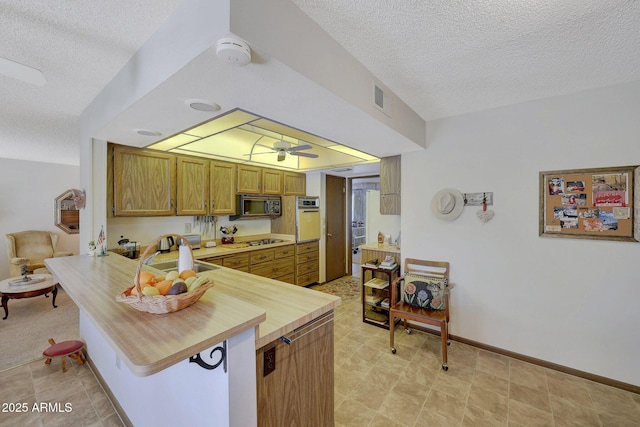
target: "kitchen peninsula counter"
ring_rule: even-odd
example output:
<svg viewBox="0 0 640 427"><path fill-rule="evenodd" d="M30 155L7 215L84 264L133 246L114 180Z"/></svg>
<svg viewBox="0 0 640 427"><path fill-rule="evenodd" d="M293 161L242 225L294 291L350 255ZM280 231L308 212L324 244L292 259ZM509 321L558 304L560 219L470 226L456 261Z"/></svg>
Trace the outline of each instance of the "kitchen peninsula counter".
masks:
<svg viewBox="0 0 640 427"><path fill-rule="evenodd" d="M334 296L223 267L200 273L209 276L216 284L193 305L177 312L158 315L138 311L126 304L115 301L115 296L132 284L138 262L115 254L102 257L93 257L86 255L47 259L45 264L80 309L80 335L87 345L88 358L111 396L132 425L174 425L179 424L220 426L257 424L257 413L264 410L264 398L258 406L257 398L265 395L256 392L258 375L257 351L287 334L325 315L331 316L340 299ZM329 350L320 357L315 353L302 356L306 367L304 372L315 369L319 360L327 367L322 376L328 384L315 386L322 388L327 402L333 402L333 329L332 323L322 349ZM315 399L318 389L300 396L307 406L320 408ZM190 361L194 355L206 359L213 369L203 369ZM166 396L174 405L157 405L161 400L144 398L144 396ZM287 363L280 360L278 372L287 373ZM291 368L298 368L298 362L291 362ZM268 397L267 407L274 404ZM153 270L149 265L142 268Z"/></svg>
<svg viewBox="0 0 640 427"><path fill-rule="evenodd" d="M153 374L250 328L254 328L266 319L265 309L249 304L218 291L215 286L204 294L194 305L177 312L159 315L137 311L127 304L115 301L115 296L133 284L137 262L112 253L103 257L95 257L84 255L48 259L44 262L69 296L111 344L114 350L135 375L142 376Z"/></svg>
<svg viewBox="0 0 640 427"><path fill-rule="evenodd" d="M115 296L132 284L138 262L115 254L103 257L93 257L84 255L47 259L46 263L61 285L78 306L83 310L114 345L116 350L138 376L149 375L190 356L247 328L258 326L256 337L256 348L260 348L323 314L332 310L340 304L340 298L319 292L223 267L202 273L214 280L215 286L204 294L195 304L177 312L160 315L139 312L126 304L115 301ZM143 269L154 270L145 265Z"/></svg>

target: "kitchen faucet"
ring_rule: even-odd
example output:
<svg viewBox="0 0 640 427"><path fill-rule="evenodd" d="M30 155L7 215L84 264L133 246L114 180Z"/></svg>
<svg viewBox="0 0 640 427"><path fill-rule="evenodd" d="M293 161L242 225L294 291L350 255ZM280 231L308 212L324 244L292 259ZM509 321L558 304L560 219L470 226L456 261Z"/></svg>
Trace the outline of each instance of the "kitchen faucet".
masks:
<svg viewBox="0 0 640 427"><path fill-rule="evenodd" d="M149 265L156 256L160 254L160 251L158 251L155 253L143 260L143 264L148 265Z"/></svg>

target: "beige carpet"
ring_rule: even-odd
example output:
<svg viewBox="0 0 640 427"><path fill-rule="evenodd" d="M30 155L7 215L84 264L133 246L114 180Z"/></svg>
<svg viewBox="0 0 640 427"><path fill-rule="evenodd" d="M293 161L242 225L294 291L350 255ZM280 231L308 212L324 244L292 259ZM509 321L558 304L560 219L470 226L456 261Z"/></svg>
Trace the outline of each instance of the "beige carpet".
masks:
<svg viewBox="0 0 640 427"><path fill-rule="evenodd" d="M0 308L0 371L26 363L42 357L42 352L49 346L48 339L53 338L57 342L69 339L79 339L79 310L63 289L59 287L56 302L57 308L52 307L52 294L47 298L43 296L8 301L9 317L5 320L1 319L4 315L4 311Z"/></svg>

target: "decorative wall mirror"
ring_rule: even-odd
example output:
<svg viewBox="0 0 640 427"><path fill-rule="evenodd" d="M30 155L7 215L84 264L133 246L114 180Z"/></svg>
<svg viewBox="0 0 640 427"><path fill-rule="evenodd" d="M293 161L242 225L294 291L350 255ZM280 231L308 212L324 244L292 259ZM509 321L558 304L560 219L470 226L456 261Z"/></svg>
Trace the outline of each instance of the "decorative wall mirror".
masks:
<svg viewBox="0 0 640 427"><path fill-rule="evenodd" d="M79 221L79 209L84 206L84 193L79 190L71 189L61 194L55 199L54 214L54 219L55 225L64 231L68 234L78 234L80 226Z"/></svg>

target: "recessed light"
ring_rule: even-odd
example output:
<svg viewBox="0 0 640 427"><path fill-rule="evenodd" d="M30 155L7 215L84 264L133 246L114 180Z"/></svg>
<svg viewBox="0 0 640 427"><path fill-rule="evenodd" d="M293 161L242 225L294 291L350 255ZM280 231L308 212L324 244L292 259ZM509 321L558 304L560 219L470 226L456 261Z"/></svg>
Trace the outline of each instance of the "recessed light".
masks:
<svg viewBox="0 0 640 427"><path fill-rule="evenodd" d="M134 129L134 131L140 135L147 136L158 136L162 135L160 132L152 130L146 129Z"/></svg>
<svg viewBox="0 0 640 427"><path fill-rule="evenodd" d="M209 112L218 111L221 107L217 104L210 101L199 99L190 99L185 101L185 104L191 108L198 111Z"/></svg>

